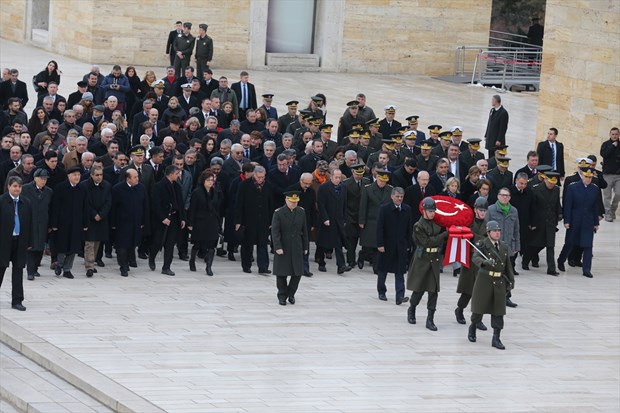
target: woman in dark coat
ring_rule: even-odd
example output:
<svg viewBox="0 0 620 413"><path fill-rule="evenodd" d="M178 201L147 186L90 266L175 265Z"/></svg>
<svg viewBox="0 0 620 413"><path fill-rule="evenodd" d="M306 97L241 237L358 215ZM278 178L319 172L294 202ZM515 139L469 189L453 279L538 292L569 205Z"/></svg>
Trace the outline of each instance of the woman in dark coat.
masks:
<svg viewBox="0 0 620 413"><path fill-rule="evenodd" d="M38 106L33 110L32 115L29 121L28 126L28 131L33 139L39 133L46 130L46 126L49 120L49 118L42 106Z"/></svg>
<svg viewBox="0 0 620 413"><path fill-rule="evenodd" d="M63 73L59 71L57 61L52 60L47 64L46 68L37 74L32 82L36 85L35 87L39 98L48 94L47 88L48 84L53 81L60 85L60 74Z"/></svg>
<svg viewBox="0 0 620 413"><path fill-rule="evenodd" d="M209 170L201 173L199 178L197 187L192 193L188 217L188 228L191 232L191 240L193 244L189 264L191 271L196 271L195 261L199 250L206 251L206 269L207 275L212 276L212 265L219 236L219 210L221 202L221 192L217 191L214 186L215 180L215 174Z"/></svg>

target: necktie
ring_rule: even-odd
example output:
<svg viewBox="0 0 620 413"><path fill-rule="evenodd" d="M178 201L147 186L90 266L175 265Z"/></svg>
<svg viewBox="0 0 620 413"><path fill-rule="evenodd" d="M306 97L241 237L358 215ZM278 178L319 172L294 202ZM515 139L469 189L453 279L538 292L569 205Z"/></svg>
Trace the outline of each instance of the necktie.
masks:
<svg viewBox="0 0 620 413"><path fill-rule="evenodd" d="M138 169L139 176L141 177L142 169L141 171L141 166L139 166Z"/></svg>
<svg viewBox="0 0 620 413"><path fill-rule="evenodd" d="M499 251L499 245L496 241L495 246L496 250Z"/></svg>
<svg viewBox="0 0 620 413"><path fill-rule="evenodd" d="M249 149L245 149L244 152L244 156L249 159Z"/></svg>
<svg viewBox="0 0 620 413"><path fill-rule="evenodd" d="M14 205L15 215L14 224L13 235L17 237L20 233L20 221L18 211L18 199L14 199Z"/></svg>
<svg viewBox="0 0 620 413"><path fill-rule="evenodd" d="M552 161L552 167L555 172L556 169L556 153L555 144L553 143L551 143Z"/></svg>
<svg viewBox="0 0 620 413"><path fill-rule="evenodd" d="M242 83L242 89L243 87L242 93L243 91L242 104L242 109L247 109L247 85L244 83Z"/></svg>
<svg viewBox="0 0 620 413"><path fill-rule="evenodd" d="M398 205L397 204L396 208L400 213L401 208L401 207L402 206Z"/></svg>
<svg viewBox="0 0 620 413"><path fill-rule="evenodd" d="M158 169L158 164L156 164L155 163L154 168L155 173L157 173Z"/></svg>
<svg viewBox="0 0 620 413"><path fill-rule="evenodd" d="M423 198L425 197L425 188L421 188L422 199Z"/></svg>
<svg viewBox="0 0 620 413"><path fill-rule="evenodd" d="M16 83L11 83L12 91L14 94L16 90Z"/></svg>

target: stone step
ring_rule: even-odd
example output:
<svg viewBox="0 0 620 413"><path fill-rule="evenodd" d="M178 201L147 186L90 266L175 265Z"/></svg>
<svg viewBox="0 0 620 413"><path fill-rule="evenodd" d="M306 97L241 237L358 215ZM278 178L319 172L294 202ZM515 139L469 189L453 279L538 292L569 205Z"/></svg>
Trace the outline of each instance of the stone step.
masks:
<svg viewBox="0 0 620 413"><path fill-rule="evenodd" d="M86 394L0 342L0 364L2 368L0 372L0 395L4 401L0 403L0 412L5 413L23 412L32 413L44 412L71 413L82 413L111 412L113 411Z"/></svg>
<svg viewBox="0 0 620 413"><path fill-rule="evenodd" d="M160 408L61 350L57 347L8 320L4 316L0 316L0 355L2 368L0 372L0 395L19 409L28 412L80 413L121 411L119 412L164 413ZM67 403L70 408L73 403L82 403L73 410L61 406L60 402Z"/></svg>

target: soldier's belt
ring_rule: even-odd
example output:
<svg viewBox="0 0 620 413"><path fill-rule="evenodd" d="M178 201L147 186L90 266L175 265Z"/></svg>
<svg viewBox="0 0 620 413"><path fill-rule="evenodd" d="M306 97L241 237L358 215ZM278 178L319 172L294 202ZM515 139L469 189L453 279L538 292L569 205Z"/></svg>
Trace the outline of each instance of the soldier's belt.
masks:
<svg viewBox="0 0 620 413"><path fill-rule="evenodd" d="M496 272L490 271L488 272L491 277L501 277L502 275L502 273L500 272Z"/></svg>
<svg viewBox="0 0 620 413"><path fill-rule="evenodd" d="M434 253L438 252L438 248L425 248L425 252L430 253Z"/></svg>

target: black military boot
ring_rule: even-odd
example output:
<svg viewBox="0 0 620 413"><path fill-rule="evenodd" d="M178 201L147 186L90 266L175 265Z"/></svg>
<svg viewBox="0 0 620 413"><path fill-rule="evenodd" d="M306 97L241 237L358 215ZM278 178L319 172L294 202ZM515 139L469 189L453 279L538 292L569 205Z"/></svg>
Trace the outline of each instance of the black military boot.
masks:
<svg viewBox="0 0 620 413"><path fill-rule="evenodd" d="M198 247L197 249L196 246L192 246L190 255L189 264L189 269L194 272L196 271L196 267L195 262L198 251Z"/></svg>
<svg viewBox="0 0 620 413"><path fill-rule="evenodd" d="M476 342L476 324L472 323L473 324L470 324L468 331L468 340L471 342Z"/></svg>
<svg viewBox="0 0 620 413"><path fill-rule="evenodd" d="M205 260L206 258L206 272L208 276L213 276L212 268L212 264L214 259L215 251L214 249L208 249L206 255Z"/></svg>
<svg viewBox="0 0 620 413"><path fill-rule="evenodd" d="M463 308L458 307L455 309L456 321L460 324L466 324L466 321L463 312Z"/></svg>
<svg viewBox="0 0 620 413"><path fill-rule="evenodd" d="M501 329L495 328L493 330L494 332L492 340L492 346L500 350L504 350L505 348L500 339L500 335Z"/></svg>
<svg viewBox="0 0 620 413"><path fill-rule="evenodd" d="M436 331L438 330L434 323L434 316L435 310L428 310L428 313L426 323L426 328L432 331Z"/></svg>
<svg viewBox="0 0 620 413"><path fill-rule="evenodd" d="M408 317L407 319L410 324L416 324L416 307L414 306L409 306L408 311Z"/></svg>

